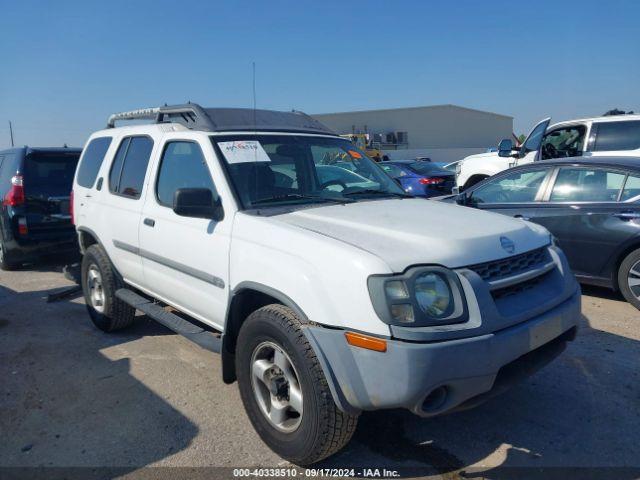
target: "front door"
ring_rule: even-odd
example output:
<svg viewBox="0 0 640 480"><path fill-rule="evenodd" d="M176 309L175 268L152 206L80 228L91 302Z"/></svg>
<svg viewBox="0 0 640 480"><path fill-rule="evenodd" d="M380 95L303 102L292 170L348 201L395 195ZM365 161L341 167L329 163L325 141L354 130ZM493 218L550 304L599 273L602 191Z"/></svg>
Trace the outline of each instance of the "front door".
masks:
<svg viewBox="0 0 640 480"><path fill-rule="evenodd" d="M540 122L534 127L521 147L517 158L514 160L513 165L520 165L533 162L540 159L540 149L547 128L550 122L550 118L546 118Z"/></svg>
<svg viewBox="0 0 640 480"><path fill-rule="evenodd" d="M180 188L209 188L217 197L216 182L211 173L215 156L211 144L201 144L197 139L189 139L186 134L182 137L165 139L158 165L154 168L145 202L140 229L140 248L146 285L153 286L154 291L150 293L198 319L219 329L223 328L227 304L228 280L228 264L232 216L227 214L222 221L179 216L172 210L175 191Z"/></svg>

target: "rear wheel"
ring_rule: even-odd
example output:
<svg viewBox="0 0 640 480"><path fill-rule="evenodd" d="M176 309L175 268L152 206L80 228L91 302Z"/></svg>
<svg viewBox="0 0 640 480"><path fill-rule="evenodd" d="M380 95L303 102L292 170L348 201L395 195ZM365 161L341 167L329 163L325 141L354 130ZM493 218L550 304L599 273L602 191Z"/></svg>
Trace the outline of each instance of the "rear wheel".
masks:
<svg viewBox="0 0 640 480"><path fill-rule="evenodd" d="M19 266L15 263L9 260L7 252L5 246L4 242L0 240L0 269L5 271L9 271L13 270Z"/></svg>
<svg viewBox="0 0 640 480"><path fill-rule="evenodd" d="M98 244L89 246L83 257L81 272L81 282L86 305L90 316L95 326L106 332L112 332L127 327L134 321L135 309L117 298L114 292L123 287L122 283L117 277L105 251Z"/></svg>
<svg viewBox="0 0 640 480"><path fill-rule="evenodd" d="M326 379L315 354L304 334L299 320L292 310L284 306L275 304L263 307L252 313L243 324L239 334L236 350L236 369L242 401L251 422L263 441L280 456L298 465L310 465L335 453L347 444L356 428L357 416L342 412L335 404Z"/></svg>
<svg viewBox="0 0 640 480"><path fill-rule="evenodd" d="M625 299L631 304L640 310L640 249L637 249L626 256L620 265L618 272L618 286Z"/></svg>
<svg viewBox="0 0 640 480"><path fill-rule="evenodd" d="M476 175L472 177L465 183L465 184L461 190L462 191L466 190L470 188L488 177L487 175Z"/></svg>

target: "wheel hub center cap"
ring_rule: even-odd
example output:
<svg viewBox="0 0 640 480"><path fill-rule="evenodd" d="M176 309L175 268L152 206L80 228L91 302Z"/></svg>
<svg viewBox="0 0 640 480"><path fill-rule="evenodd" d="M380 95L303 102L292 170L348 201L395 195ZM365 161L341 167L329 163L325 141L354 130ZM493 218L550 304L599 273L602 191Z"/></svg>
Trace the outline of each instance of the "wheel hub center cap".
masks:
<svg viewBox="0 0 640 480"><path fill-rule="evenodd" d="M271 379L269 386L270 393L276 397L281 398L286 396L288 392L288 382L284 376L276 376Z"/></svg>

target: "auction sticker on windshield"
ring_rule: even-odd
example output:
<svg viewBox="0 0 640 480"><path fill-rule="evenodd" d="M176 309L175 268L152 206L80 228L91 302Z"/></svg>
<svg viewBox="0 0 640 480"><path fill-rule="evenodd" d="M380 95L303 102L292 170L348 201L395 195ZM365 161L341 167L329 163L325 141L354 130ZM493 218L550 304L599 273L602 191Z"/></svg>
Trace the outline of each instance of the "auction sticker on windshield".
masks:
<svg viewBox="0 0 640 480"><path fill-rule="evenodd" d="M259 141L251 140L244 141L238 141L218 142L218 145L229 164L255 162L270 162L271 160Z"/></svg>

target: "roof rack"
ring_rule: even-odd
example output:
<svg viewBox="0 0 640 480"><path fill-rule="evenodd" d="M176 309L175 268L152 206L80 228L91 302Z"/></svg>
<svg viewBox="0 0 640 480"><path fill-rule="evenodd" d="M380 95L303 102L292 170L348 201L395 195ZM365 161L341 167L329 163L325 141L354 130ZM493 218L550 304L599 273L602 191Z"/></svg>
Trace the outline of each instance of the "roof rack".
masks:
<svg viewBox="0 0 640 480"><path fill-rule="evenodd" d="M107 128L115 128L115 121L128 120L153 120L157 123L179 123L190 129L215 132L226 131L249 131L253 130L316 133L335 135L337 134L317 120L302 112L296 111L287 112L241 108L203 108L194 102L181 105L167 106L141 109L113 114L108 119Z"/></svg>

